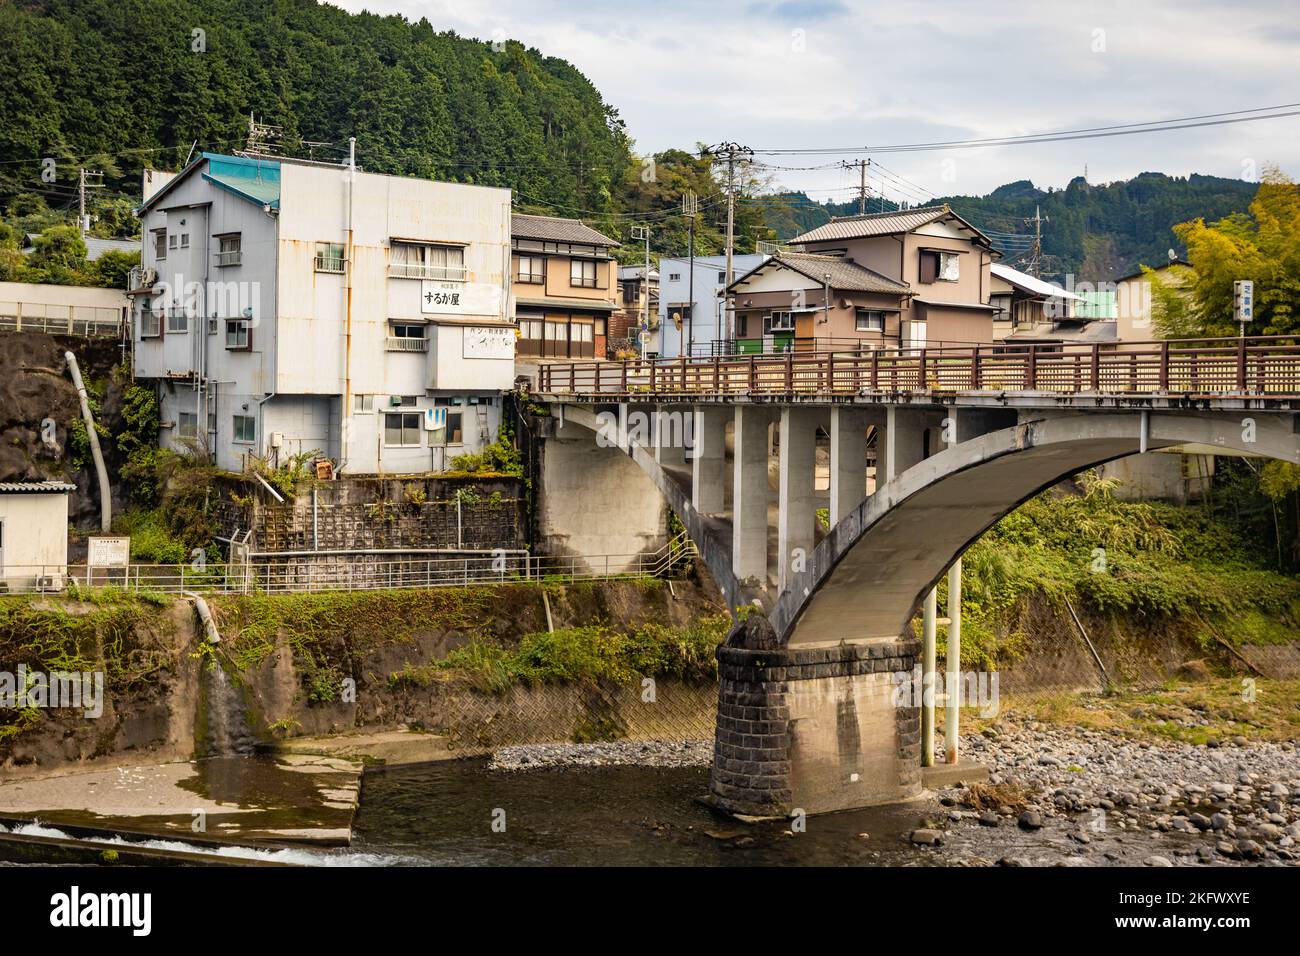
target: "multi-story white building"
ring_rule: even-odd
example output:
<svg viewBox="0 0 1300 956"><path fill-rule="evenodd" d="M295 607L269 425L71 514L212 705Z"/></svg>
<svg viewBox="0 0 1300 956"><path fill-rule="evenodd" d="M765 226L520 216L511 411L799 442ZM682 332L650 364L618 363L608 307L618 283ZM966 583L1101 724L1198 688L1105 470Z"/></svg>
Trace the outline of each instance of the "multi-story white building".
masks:
<svg viewBox="0 0 1300 956"><path fill-rule="evenodd" d="M692 282L690 258L661 258L659 264L659 293L658 300L659 326L654 349L662 357L680 357L688 351L688 344L695 355L710 355L728 339L724 292L726 284L726 256L697 256L693 259L694 277ZM767 254L733 255L733 276L741 277L770 258Z"/></svg>
<svg viewBox="0 0 1300 956"><path fill-rule="evenodd" d="M366 173L338 165L206 153L178 174L145 172L142 263L133 296L135 375L159 383L165 446L205 443L221 467L238 470L254 455L277 465L292 455L318 451L346 474L410 473L444 469L458 455L477 451L497 438L503 392L514 384L515 331L509 312L510 190Z"/></svg>

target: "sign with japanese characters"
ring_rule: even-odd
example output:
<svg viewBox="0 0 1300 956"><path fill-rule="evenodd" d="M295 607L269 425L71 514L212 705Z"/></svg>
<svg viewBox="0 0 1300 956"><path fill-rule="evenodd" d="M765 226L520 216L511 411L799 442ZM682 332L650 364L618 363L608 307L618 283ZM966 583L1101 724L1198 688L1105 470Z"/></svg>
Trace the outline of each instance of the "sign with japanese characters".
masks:
<svg viewBox="0 0 1300 956"><path fill-rule="evenodd" d="M466 326L464 330L463 349L463 357L467 359L512 359L515 354L515 329L511 326Z"/></svg>
<svg viewBox="0 0 1300 956"><path fill-rule="evenodd" d="M126 536L92 536L88 538L87 563L90 567L128 567L130 556L130 538Z"/></svg>
<svg viewBox="0 0 1300 956"><path fill-rule="evenodd" d="M435 280L423 280L421 291L421 311L426 314L493 316L501 316L501 289L495 286L468 282L450 282Z"/></svg>

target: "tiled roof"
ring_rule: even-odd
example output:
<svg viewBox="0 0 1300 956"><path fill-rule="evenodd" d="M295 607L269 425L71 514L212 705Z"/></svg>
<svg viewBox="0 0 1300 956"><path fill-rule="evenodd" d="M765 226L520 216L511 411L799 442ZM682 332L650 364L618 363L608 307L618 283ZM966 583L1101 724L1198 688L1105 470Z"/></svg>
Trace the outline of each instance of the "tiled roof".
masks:
<svg viewBox="0 0 1300 956"><path fill-rule="evenodd" d="M511 233L513 238L560 242L567 242L609 246L618 246L618 242L587 226L577 219L518 214L512 214Z"/></svg>
<svg viewBox="0 0 1300 956"><path fill-rule="evenodd" d="M783 266L820 283L828 276L831 289L889 294L904 295L912 293L910 286L840 257L801 253L781 252L732 284L733 289L749 275L773 265Z"/></svg>
<svg viewBox="0 0 1300 956"><path fill-rule="evenodd" d="M46 481L20 482L0 482L0 493L51 493L70 492L76 490L76 486L66 482L50 480Z"/></svg>
<svg viewBox="0 0 1300 956"><path fill-rule="evenodd" d="M141 240L103 239L89 236L83 238L88 250L87 260L95 261L106 252L112 251L130 253L139 253L141 249Z"/></svg>
<svg viewBox="0 0 1300 956"><path fill-rule="evenodd" d="M987 243L987 238L977 229L954 212L947 204L938 206L846 217L838 217L825 224L789 240L789 244L801 244L890 235L909 232L936 221L950 218L958 220L961 224L975 232Z"/></svg>

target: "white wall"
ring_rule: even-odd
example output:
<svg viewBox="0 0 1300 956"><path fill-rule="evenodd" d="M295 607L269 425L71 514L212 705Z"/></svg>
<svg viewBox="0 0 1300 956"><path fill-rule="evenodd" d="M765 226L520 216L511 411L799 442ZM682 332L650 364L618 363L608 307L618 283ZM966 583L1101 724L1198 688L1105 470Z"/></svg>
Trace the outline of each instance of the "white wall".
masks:
<svg viewBox="0 0 1300 956"><path fill-rule="evenodd" d="M42 568L48 568L47 573L66 574L68 522L68 496L66 492L42 493L32 492L0 493L0 521L3 525L3 539L0 545L0 578L12 587L32 587Z"/></svg>

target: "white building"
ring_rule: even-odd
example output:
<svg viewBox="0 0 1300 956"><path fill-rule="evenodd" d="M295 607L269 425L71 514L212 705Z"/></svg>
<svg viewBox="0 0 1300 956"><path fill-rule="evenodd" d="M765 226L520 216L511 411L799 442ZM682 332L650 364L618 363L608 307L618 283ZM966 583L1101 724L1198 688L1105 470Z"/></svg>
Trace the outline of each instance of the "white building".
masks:
<svg viewBox="0 0 1300 956"><path fill-rule="evenodd" d="M68 495L76 486L60 481L0 482L0 588L8 590L61 589L66 572L68 547Z"/></svg>
<svg viewBox="0 0 1300 956"><path fill-rule="evenodd" d="M277 465L292 455L319 452L346 474L413 473L444 469L456 455L476 452L497 438L502 392L514 384L515 331L509 317L510 191L367 173L325 163L205 154L177 175L146 171L141 216L144 248L135 304L135 373L159 383L165 446L204 441L221 467L238 470L254 455Z"/></svg>
<svg viewBox="0 0 1300 956"><path fill-rule="evenodd" d="M727 320L724 307L724 291L726 284L726 256L695 256L694 261L694 278L692 283L690 258L661 258L659 264L659 328L656 345L661 357L670 358L685 355L687 342L692 343L692 355L713 355L715 344L727 341ZM770 259L767 254L733 255L733 275L738 278Z"/></svg>

